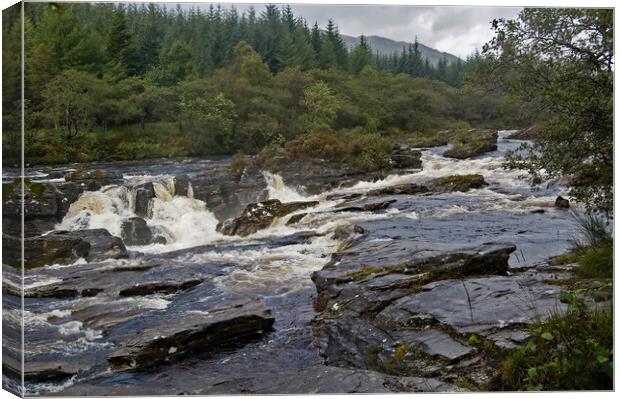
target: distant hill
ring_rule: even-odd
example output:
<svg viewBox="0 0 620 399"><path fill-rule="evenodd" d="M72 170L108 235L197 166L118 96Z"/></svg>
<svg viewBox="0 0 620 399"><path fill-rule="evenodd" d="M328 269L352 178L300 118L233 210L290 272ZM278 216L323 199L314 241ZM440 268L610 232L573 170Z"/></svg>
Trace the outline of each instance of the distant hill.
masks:
<svg viewBox="0 0 620 399"><path fill-rule="evenodd" d="M407 47L410 43L402 41L396 41L386 38L378 36L365 36L371 47L373 52L377 52L380 54L392 54L395 52L402 52L403 47ZM442 52L422 44L418 42L419 49L423 57L427 58L431 64L436 65L442 57L446 57L449 64L457 61L458 57L450 53ZM359 37L356 37L340 34L347 47L350 49L356 46L359 41Z"/></svg>

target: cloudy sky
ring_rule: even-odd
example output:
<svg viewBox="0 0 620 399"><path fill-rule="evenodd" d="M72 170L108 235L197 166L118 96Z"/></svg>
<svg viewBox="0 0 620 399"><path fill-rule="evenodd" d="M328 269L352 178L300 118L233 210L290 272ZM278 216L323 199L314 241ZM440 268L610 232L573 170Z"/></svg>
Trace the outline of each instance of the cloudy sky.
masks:
<svg viewBox="0 0 620 399"><path fill-rule="evenodd" d="M317 21L322 28L331 17L339 27L341 33L354 36L363 35L377 35L392 39L412 42L417 34L419 41L426 45L464 58L480 47L492 37L490 22L497 17L515 18L521 8L505 7L466 7L462 6L446 7L354 5L311 5L291 4L295 14L304 17L310 25ZM246 10L251 5L243 4L234 4L239 12ZM261 11L263 6L255 3L256 10ZM230 7L230 3L221 5L226 8Z"/></svg>

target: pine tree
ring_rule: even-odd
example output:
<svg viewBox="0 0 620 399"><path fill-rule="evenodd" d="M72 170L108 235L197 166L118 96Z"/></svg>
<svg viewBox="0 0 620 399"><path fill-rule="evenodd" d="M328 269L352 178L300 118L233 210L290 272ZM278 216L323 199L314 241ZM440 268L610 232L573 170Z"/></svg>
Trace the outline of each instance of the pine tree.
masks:
<svg viewBox="0 0 620 399"><path fill-rule="evenodd" d="M359 42L353 51L350 56L350 65L349 69L351 73L358 74L366 65L371 65L372 61L372 54L371 49L364 36L362 35Z"/></svg>
<svg viewBox="0 0 620 399"><path fill-rule="evenodd" d="M117 70L121 75L126 74L132 75L136 73L136 66L134 65L132 57L133 51L131 40L131 35L128 29L125 13L123 9L119 9L114 12L108 33L105 45L105 50L111 67Z"/></svg>
<svg viewBox="0 0 620 399"><path fill-rule="evenodd" d="M333 52L335 56L336 62L339 67L346 70L348 65L348 53L345 45L340 35L337 27L332 19L329 18L325 36L326 41L330 43Z"/></svg>

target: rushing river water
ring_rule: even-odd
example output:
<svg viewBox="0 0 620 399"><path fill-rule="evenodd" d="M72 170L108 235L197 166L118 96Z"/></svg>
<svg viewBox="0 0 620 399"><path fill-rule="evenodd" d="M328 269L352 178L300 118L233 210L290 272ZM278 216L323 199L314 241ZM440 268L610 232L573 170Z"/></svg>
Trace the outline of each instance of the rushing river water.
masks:
<svg viewBox="0 0 620 399"><path fill-rule="evenodd" d="M147 371L112 371L104 358L115 343L98 316L121 311L124 318L149 312L165 314L170 307L189 316L201 309L193 304L210 300L198 293L180 300L177 294L125 297L101 295L77 298L25 298L26 357L38 361L60 361L94 365L72 377L61 381L26 384L27 394L64 393L66 389L86 387L74 392L144 394L184 391L195 394L202 387L210 387L209 393L234 391L245 376L272 373L303 369L321 362L317 349L312 347L311 321L313 317L312 300L314 287L309 274L325 265L340 243L331 233L339 225L360 224L373 240L407 240L421 243L440 243L458 246L475 245L490 241L507 241L518 245L509 262L513 268L530 267L564 252L574 237L575 226L568 212L554 208L555 197L565 194L565 188L548 181L534 190L526 173L503 169L504 153L518 147L519 141L505 139L506 132L500 132L497 151L473 159L457 160L441 157L445 147L424 150L422 169L315 195L306 195L301 187L288 187L279 176L265 172L269 197L283 202L317 200L318 206L295 213L309 213L298 224L286 226L291 214L275 220L271 227L244 238L219 234L216 230L218 220L202 201L186 196L175 196L170 177L180 173L191 174L227 162L222 160L150 165L96 165L121 170L127 183L153 181L157 192L147 224L166 238L167 243L127 248L135 252L129 259L109 260L93 267L101 269L143 262L163 262L170 265L170 280L184 268L205 265L220 265L206 296L231 297L264 297L275 314L274 332L245 346L217 353L194 357ZM327 200L335 194L365 193L373 189L418 182L455 174L482 174L489 186L465 192L410 196L383 196L379 200L396 199L391 207L381 212L328 212L343 200ZM134 193L125 186L109 186L95 192L85 192L72 206L57 230L104 228L120 237L122 220L133 216ZM52 265L28 271L25 280L26 289L54 284L63 280L63 275L85 267L85 261L81 260L72 265ZM50 168L27 171L33 179L42 181L58 179ZM308 230L320 234L292 242L285 239ZM361 197L359 203L378 201ZM5 312L5 319L20 316ZM218 378L229 380L219 386Z"/></svg>

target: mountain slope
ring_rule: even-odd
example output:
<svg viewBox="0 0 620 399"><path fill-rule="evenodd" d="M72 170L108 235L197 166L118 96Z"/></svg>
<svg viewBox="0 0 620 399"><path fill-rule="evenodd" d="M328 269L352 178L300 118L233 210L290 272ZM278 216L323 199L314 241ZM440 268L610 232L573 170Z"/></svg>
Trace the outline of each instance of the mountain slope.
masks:
<svg viewBox="0 0 620 399"><path fill-rule="evenodd" d="M396 41L386 38L378 36L365 36L373 52L377 52L380 54L392 54L396 52L400 53L404 47L407 47L410 43L402 41ZM455 55L437 50L419 43L418 42L419 49L423 57L427 58L431 64L436 65L442 57L446 57L449 64L455 62L459 59ZM359 41L359 37L356 37L340 34L346 46L350 49L356 46Z"/></svg>

